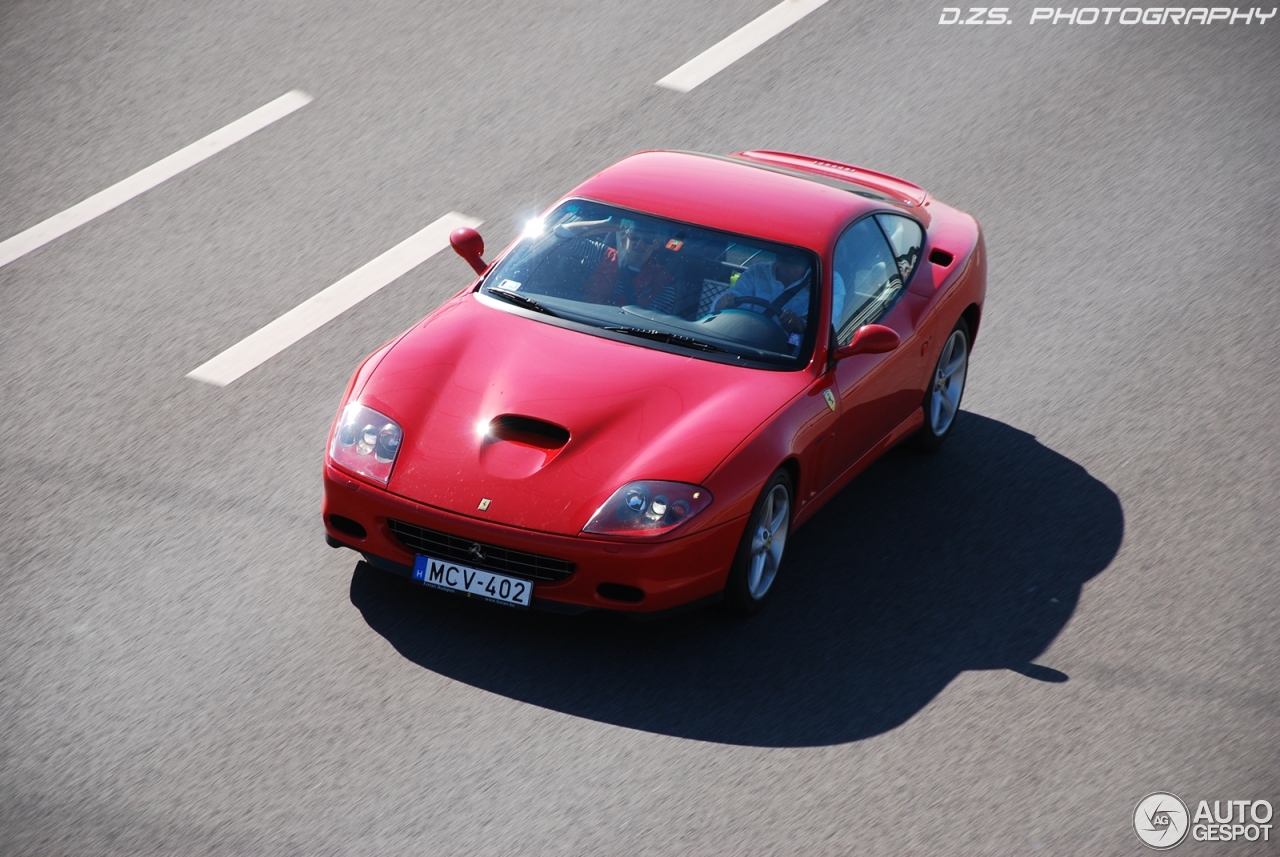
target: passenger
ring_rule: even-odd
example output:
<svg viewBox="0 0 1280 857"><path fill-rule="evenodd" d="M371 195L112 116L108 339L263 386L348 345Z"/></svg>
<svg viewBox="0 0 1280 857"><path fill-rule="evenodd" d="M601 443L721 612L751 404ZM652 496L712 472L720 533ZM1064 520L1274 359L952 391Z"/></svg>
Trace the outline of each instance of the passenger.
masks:
<svg viewBox="0 0 1280 857"><path fill-rule="evenodd" d="M579 221L556 225L553 235L563 240L580 240L603 234L615 233L617 247L605 247L583 288L583 299L589 302L619 306L632 305L670 313L674 302L674 276L657 260L656 251L667 241L667 231L660 226L638 224L632 219L623 219L617 226L611 218L594 221Z"/></svg>
<svg viewBox="0 0 1280 857"><path fill-rule="evenodd" d="M669 238L664 231L623 220L622 226L617 232L617 248L607 247L600 261L586 282L584 296L587 301L621 306L630 305L670 312L674 297L674 276L657 261L656 252Z"/></svg>

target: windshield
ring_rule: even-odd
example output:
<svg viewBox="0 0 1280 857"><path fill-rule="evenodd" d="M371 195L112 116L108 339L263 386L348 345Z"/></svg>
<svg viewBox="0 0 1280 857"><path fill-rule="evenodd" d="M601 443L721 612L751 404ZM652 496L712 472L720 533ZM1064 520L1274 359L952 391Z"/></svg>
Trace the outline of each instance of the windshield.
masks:
<svg viewBox="0 0 1280 857"><path fill-rule="evenodd" d="M724 362L749 362L792 368L805 362L814 339L811 321L817 319L817 260L813 254L791 247L661 219L590 201L574 200L562 204L544 218L529 225L520 241L487 275L481 292L494 299L537 313L556 323L585 327L644 346L693 351L695 355Z"/></svg>

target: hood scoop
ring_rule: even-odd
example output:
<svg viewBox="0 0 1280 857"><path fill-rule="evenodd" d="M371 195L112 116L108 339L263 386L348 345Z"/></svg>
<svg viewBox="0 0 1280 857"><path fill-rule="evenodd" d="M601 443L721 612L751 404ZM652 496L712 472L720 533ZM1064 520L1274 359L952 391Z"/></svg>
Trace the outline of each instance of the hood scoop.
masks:
<svg viewBox="0 0 1280 857"><path fill-rule="evenodd" d="M488 438L530 446L550 451L560 449L568 442L570 435L569 431L557 425L531 417L516 415L501 415L490 421Z"/></svg>
<svg viewBox="0 0 1280 857"><path fill-rule="evenodd" d="M569 441L570 432L562 427L536 418L509 414L496 417L491 420L480 451L480 461L486 472L493 476L511 479L519 479L531 476L549 464Z"/></svg>

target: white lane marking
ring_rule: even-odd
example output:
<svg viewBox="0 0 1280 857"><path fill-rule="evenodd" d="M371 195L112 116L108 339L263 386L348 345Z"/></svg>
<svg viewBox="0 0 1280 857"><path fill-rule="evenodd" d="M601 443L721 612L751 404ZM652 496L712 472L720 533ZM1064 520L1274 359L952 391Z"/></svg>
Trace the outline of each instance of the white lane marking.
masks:
<svg viewBox="0 0 1280 857"><path fill-rule="evenodd" d="M683 93L687 93L824 4L829 0L784 0L754 20L656 82L656 85Z"/></svg>
<svg viewBox="0 0 1280 857"><path fill-rule="evenodd" d="M418 232L187 374L188 378L218 386L225 386L296 342L417 266L449 244L449 234L461 226L478 227L483 221L451 211Z"/></svg>
<svg viewBox="0 0 1280 857"><path fill-rule="evenodd" d="M126 202L304 106L312 100L311 96L299 90L293 90L254 111L73 206L20 233L0 242L0 267L9 263Z"/></svg>

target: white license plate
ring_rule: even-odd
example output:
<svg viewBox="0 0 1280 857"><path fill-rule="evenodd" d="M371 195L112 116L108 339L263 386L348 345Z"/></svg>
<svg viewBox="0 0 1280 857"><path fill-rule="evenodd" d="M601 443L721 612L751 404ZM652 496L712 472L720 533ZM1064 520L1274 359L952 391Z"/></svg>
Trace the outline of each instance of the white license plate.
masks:
<svg viewBox="0 0 1280 857"><path fill-rule="evenodd" d="M413 578L430 587L462 593L495 602L517 607L528 608L531 602L532 582L488 571L475 569L422 555L416 555Z"/></svg>

